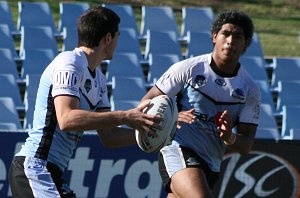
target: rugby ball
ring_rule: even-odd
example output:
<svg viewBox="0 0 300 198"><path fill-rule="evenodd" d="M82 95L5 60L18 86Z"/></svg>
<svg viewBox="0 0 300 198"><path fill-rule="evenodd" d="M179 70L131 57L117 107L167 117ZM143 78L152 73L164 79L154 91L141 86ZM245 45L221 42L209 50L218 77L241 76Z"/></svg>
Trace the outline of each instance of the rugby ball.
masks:
<svg viewBox="0 0 300 198"><path fill-rule="evenodd" d="M178 117L178 111L177 107L176 102L166 95L160 95L155 97L151 100L149 104L143 111L145 113L151 115L156 115L162 117L164 121L161 121L160 126L162 126L162 130L153 129L157 136L155 137L150 133L145 133L143 134L136 130L135 133L137 143L141 150L148 153L157 152L163 147L171 143L173 137L176 130L177 123Z"/></svg>

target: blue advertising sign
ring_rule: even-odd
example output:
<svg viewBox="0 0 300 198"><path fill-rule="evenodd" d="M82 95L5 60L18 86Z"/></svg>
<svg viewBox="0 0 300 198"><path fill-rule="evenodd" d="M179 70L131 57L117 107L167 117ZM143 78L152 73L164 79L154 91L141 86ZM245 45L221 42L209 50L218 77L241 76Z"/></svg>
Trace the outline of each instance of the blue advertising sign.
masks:
<svg viewBox="0 0 300 198"><path fill-rule="evenodd" d="M84 135L69 164L65 174L65 178L78 197L87 198L141 198L145 197L150 198L155 198L166 197L158 170L157 153L148 154L140 150L138 146L133 146L116 149L110 149L102 147L98 135ZM246 155L242 155L228 151L225 155L222 165L220 178L214 190L215 197L221 198L232 197L260 197L277 198L287 197L296 198L300 197L300 178L299 174L300 170L300 145L299 141L283 141L275 142L271 140L259 141L257 139L251 152ZM11 193L8 180L8 170L14 153L18 152L27 137L27 133L13 132L0 132L0 198L11 197Z"/></svg>

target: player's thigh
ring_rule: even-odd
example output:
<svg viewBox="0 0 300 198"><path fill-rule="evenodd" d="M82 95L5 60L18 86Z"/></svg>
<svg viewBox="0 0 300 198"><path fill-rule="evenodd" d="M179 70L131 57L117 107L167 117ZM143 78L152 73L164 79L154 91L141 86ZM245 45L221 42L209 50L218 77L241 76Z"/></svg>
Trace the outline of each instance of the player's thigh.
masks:
<svg viewBox="0 0 300 198"><path fill-rule="evenodd" d="M171 189L175 196L176 197L191 197L195 198L206 197L204 198L212 197L211 191L207 182L206 177L204 173L200 168L194 167L189 167L191 168L186 168L179 171L174 174L171 179L171 183L170 185Z"/></svg>

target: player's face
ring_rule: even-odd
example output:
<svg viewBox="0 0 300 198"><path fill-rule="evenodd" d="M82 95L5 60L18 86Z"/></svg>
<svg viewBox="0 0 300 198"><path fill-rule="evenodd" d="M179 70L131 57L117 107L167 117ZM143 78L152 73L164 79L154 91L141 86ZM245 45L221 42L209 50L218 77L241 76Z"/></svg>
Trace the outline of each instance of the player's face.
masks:
<svg viewBox="0 0 300 198"><path fill-rule="evenodd" d="M221 59L225 62L227 62L238 61L238 60L240 56L243 52L246 47L247 42L246 41L244 34L243 29L238 26L229 23L225 24L224 24L219 32L214 34L213 37L213 43L215 44L214 53Z"/></svg>
<svg viewBox="0 0 300 198"><path fill-rule="evenodd" d="M106 51L107 55L107 60L111 60L114 52L117 46L118 40L120 33L121 32L117 31L112 39L110 44L108 46Z"/></svg>

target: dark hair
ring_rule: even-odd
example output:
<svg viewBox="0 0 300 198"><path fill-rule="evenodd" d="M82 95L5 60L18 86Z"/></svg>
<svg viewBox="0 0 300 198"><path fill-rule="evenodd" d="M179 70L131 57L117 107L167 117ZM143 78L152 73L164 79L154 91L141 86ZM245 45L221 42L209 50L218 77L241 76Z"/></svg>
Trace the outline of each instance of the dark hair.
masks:
<svg viewBox="0 0 300 198"><path fill-rule="evenodd" d="M113 38L115 34L118 30L118 26L120 22L120 18L116 13L109 9L101 6L97 6L89 9L86 12L81 15L78 21L77 27L78 33L78 46L83 46L91 48L98 46L99 42L102 38L104 36L108 33L112 33L111 34Z"/></svg>
<svg viewBox="0 0 300 198"><path fill-rule="evenodd" d="M212 34L217 33L219 32L224 24L229 23L233 24L242 28L244 33L245 38L250 40L251 41L253 35L254 27L251 18L245 13L241 11L235 10L226 10L222 12L215 18L215 19L212 26L211 32Z"/></svg>

